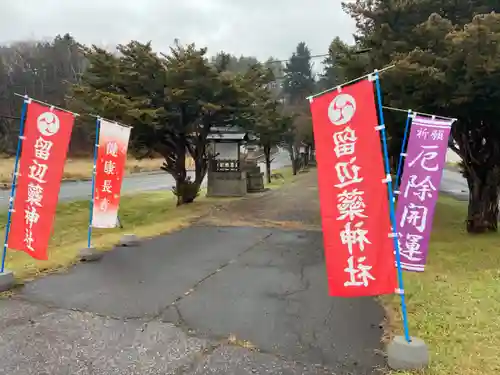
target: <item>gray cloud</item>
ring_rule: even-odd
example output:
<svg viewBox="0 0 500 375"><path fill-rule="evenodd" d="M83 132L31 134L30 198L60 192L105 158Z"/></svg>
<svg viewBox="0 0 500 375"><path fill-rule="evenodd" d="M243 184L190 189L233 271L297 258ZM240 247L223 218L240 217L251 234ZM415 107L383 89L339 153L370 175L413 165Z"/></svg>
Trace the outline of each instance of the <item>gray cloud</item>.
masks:
<svg viewBox="0 0 500 375"><path fill-rule="evenodd" d="M314 0L309 2L302 0L89 0L82 1L70 0L2 0L1 8L0 39L2 43L25 39L47 38L68 32L81 42L110 46L120 43L125 43L133 39L144 41L151 40L158 51L166 51L176 37L183 43L194 42L200 46L207 46L211 54L223 50L238 55L252 55L262 59L272 56L282 59L289 56L299 41L305 41L315 55L325 53L331 40L337 36L351 42L351 35L354 31L354 23L341 9L341 0Z"/></svg>

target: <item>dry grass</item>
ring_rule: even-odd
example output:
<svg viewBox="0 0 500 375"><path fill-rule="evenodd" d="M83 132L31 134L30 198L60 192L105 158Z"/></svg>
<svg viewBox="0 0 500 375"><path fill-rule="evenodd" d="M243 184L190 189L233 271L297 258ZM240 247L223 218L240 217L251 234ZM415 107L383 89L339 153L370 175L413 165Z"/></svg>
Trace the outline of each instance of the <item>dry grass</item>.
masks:
<svg viewBox="0 0 500 375"><path fill-rule="evenodd" d="M431 361L429 369L417 373L429 375L487 375L500 374L500 357L497 352L500 345L500 234L472 236L465 233L463 220L466 216L466 204L447 197L441 197L437 207L430 247L429 263L424 273L405 273L405 288L408 299L410 334L424 339L429 346ZM386 301L392 317L397 320L390 323L401 332L399 318L399 299L395 297Z"/></svg>
<svg viewBox="0 0 500 375"><path fill-rule="evenodd" d="M65 165L63 178L67 180L73 180L86 179L91 177L93 163L92 159L77 158L79 159L67 159ZM129 157L126 166L126 174L159 170L163 162L163 159L145 159L139 160ZM0 183L9 185L11 183L13 168L14 170L14 158L2 158L0 161Z"/></svg>

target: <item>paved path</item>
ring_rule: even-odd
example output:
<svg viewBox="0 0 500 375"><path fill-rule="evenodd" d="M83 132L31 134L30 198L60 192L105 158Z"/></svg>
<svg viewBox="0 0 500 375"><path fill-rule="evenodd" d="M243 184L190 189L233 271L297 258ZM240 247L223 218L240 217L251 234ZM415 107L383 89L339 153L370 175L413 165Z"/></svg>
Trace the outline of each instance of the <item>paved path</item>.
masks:
<svg viewBox="0 0 500 375"><path fill-rule="evenodd" d="M122 194L132 194L140 192L170 189L176 184L171 175L161 171L153 173L140 173L125 177L123 182L122 189ZM91 197L91 181L77 181L75 182L64 182L61 186L59 197L60 202L66 201L83 200ZM280 152L273 157L272 169L279 169L290 164L289 156L287 152ZM0 190L0 207L8 205L10 190ZM263 172L265 168L263 163L259 163ZM206 178L202 185L204 187L206 183Z"/></svg>
<svg viewBox="0 0 500 375"><path fill-rule="evenodd" d="M359 375L372 374L374 368L383 365L383 359L379 354L383 309L372 299L340 299L328 297L321 234L318 230L318 204L315 171L301 176L295 184L233 203L224 209L214 210L194 226L170 235L143 241L139 247L116 249L106 254L100 262L77 265L66 273L48 276L28 284L10 299L0 300L0 354L3 372L10 375L171 374L212 374Z"/></svg>
<svg viewBox="0 0 500 375"><path fill-rule="evenodd" d="M448 169L444 168L443 175L440 188L441 191L449 194L455 197L456 199L464 201L468 201L468 197L469 191L466 179L457 171L452 169Z"/></svg>

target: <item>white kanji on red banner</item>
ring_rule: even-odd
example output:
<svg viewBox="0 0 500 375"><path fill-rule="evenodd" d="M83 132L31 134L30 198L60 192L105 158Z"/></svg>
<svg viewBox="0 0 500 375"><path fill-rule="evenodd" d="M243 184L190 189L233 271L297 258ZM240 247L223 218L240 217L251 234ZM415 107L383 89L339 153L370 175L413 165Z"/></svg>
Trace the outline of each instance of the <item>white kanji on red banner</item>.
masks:
<svg viewBox="0 0 500 375"><path fill-rule="evenodd" d="M98 228L112 228L116 226L118 218L118 210L122 183L127 156L127 152L130 134L130 128L111 122L105 120L101 120L100 125L99 140L99 144L96 167L94 198L94 208L92 218L92 226Z"/></svg>
<svg viewBox="0 0 500 375"><path fill-rule="evenodd" d="M20 161L20 167L16 190L12 223L9 233L9 247L27 252L34 258L44 260L48 259L47 250L52 230L53 220L57 206L59 190L74 119L74 115L68 112L51 108L31 101L28 105L22 151Z"/></svg>

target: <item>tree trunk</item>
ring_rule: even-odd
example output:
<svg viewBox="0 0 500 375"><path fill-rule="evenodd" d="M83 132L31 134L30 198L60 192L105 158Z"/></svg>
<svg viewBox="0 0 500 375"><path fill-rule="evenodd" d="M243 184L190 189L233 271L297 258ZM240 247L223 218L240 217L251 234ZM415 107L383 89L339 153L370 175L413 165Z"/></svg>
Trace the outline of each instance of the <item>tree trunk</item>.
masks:
<svg viewBox="0 0 500 375"><path fill-rule="evenodd" d="M183 181L177 180L176 184L177 206L192 203L198 195L199 189L199 185L189 179Z"/></svg>
<svg viewBox="0 0 500 375"><path fill-rule="evenodd" d="M306 146L306 151L304 155L304 165L306 168L309 164L309 159L310 147L308 146Z"/></svg>
<svg viewBox="0 0 500 375"><path fill-rule="evenodd" d="M199 187L202 183L207 173L208 167L208 160L207 160L203 157L198 160L195 160L195 183L197 183Z"/></svg>
<svg viewBox="0 0 500 375"><path fill-rule="evenodd" d="M287 147L290 158L292 165L292 169L293 175L297 175L298 170L297 165L296 151L294 146L292 145L288 145Z"/></svg>
<svg viewBox="0 0 500 375"><path fill-rule="evenodd" d="M192 203L196 197L198 193L198 188L196 188L195 183L187 176L186 165L186 156L185 139L177 145L175 165L175 175L176 185L174 193L177 197L177 207L183 204Z"/></svg>
<svg viewBox="0 0 500 375"><path fill-rule="evenodd" d="M184 204L192 203L196 198L199 195L200 187L206 175L208 168L208 160L205 160L204 153L200 152L199 154L192 156L194 160L195 166L195 177L194 181L184 172L184 179L180 179L176 181L177 206ZM179 165L179 169L183 166ZM185 163L184 165L184 170L185 172Z"/></svg>
<svg viewBox="0 0 500 375"><path fill-rule="evenodd" d="M467 223L467 232L474 233L496 232L498 228L498 220L499 210L498 206L499 196L499 192L495 177L496 169L485 171L484 178L479 178L477 175L468 177L467 180L469 188L469 197Z"/></svg>
<svg viewBox="0 0 500 375"><path fill-rule="evenodd" d="M270 183L271 183L271 147L269 146L264 146L264 152L265 158L266 170L267 182Z"/></svg>

